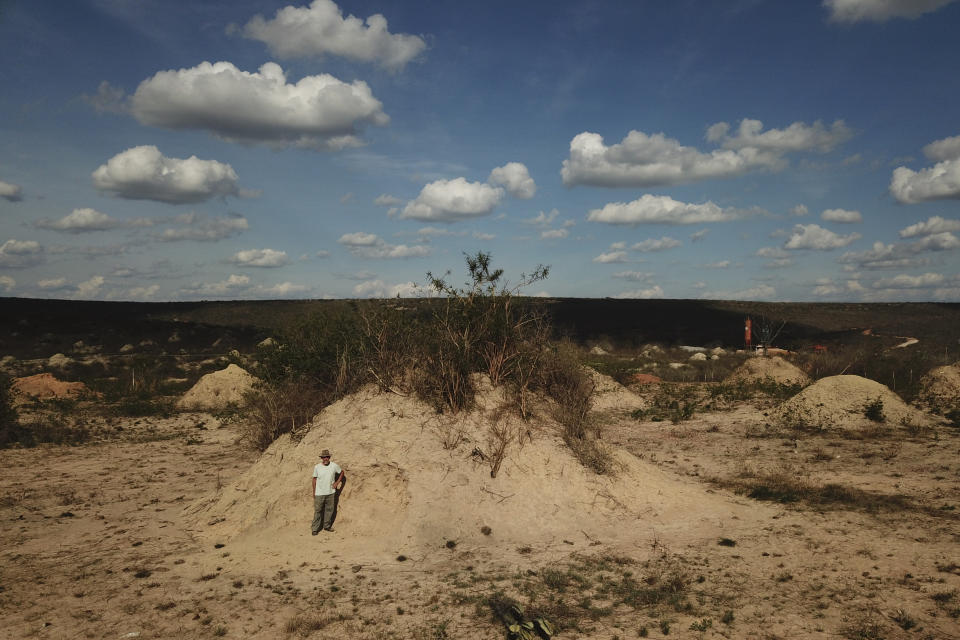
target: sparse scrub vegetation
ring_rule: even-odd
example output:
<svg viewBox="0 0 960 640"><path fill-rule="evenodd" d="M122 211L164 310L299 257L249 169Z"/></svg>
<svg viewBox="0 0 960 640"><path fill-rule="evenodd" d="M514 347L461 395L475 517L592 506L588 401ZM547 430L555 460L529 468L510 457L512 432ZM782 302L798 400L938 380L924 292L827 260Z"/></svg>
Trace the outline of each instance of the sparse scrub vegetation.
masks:
<svg viewBox="0 0 960 640"><path fill-rule="evenodd" d="M690 419L694 414L703 401L696 387L684 384L660 384L647 409L639 409L633 412L633 417L638 420L647 420L657 422L668 420L675 424Z"/></svg>
<svg viewBox="0 0 960 640"><path fill-rule="evenodd" d="M12 433L17 430L19 418L18 412L14 406L11 394L11 387L12 381L10 377L4 373L0 371L0 446L4 447L8 446L7 442L12 441L7 434Z"/></svg>
<svg viewBox="0 0 960 640"><path fill-rule="evenodd" d="M0 449L16 446L33 447L44 443L74 445L80 444L88 440L90 435L89 430L83 425L69 422L66 415L76 405L76 401L69 399L61 399L61 403L47 401L52 410L44 412L38 412L29 419L23 420L13 402L11 394L11 378L0 371ZM40 407L46 403L37 402Z"/></svg>
<svg viewBox="0 0 960 640"><path fill-rule="evenodd" d="M496 621L508 627L524 621L532 623L528 628L536 634L530 637L547 637L544 626L557 633L567 630L583 631L583 622L610 617L625 607L654 616L660 616L669 612L696 615L698 609L691 601L693 582L674 557L659 555L641 564L631 559L618 556L592 556L574 555L565 563L546 567L517 576L513 584L518 596L511 596L499 588L478 604L478 614L486 607ZM509 637L524 637L518 631ZM521 597L526 603L520 604Z"/></svg>
<svg viewBox="0 0 960 640"><path fill-rule="evenodd" d="M788 470L760 474L746 473L737 478L729 480L717 480L716 484L732 489L753 499L777 502L785 504L800 503L823 509L842 508L857 510L870 513L889 512L916 511L921 509L906 496L894 494L882 494L831 483L822 484L811 481Z"/></svg>
<svg viewBox="0 0 960 640"><path fill-rule="evenodd" d="M356 304L335 314L314 317L281 336L275 344L260 350L259 387L246 398L251 412L244 432L251 445L262 451L282 433L296 432L322 407L368 383L378 384L382 390L415 395L441 412L457 413L473 407L477 373L485 374L494 385L508 388L513 399L512 408L523 418L529 417L531 393L541 392L555 401L554 418L564 426L563 436L582 463L600 473L612 472L609 455L601 445L599 429L587 420L594 386L571 345L551 342L549 322L536 307L518 297L520 290L547 277L549 268L540 266L513 286L504 283L502 269L492 269L490 253L465 256L469 280L462 288L449 283L449 274L439 277L428 273L429 289L440 298L407 307L399 301L387 304ZM495 426L490 433L488 460L494 477L510 442L518 439L513 430ZM443 440L450 447L455 434Z"/></svg>

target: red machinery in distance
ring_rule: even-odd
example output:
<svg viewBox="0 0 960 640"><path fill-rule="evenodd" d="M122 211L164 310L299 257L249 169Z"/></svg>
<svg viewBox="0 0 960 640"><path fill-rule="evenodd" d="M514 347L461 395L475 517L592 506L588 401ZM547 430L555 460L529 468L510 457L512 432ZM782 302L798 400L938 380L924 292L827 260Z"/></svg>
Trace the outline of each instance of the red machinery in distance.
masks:
<svg viewBox="0 0 960 640"><path fill-rule="evenodd" d="M750 349L752 342L752 320L748 315L745 320L745 332L744 337L745 345L746 349Z"/></svg>

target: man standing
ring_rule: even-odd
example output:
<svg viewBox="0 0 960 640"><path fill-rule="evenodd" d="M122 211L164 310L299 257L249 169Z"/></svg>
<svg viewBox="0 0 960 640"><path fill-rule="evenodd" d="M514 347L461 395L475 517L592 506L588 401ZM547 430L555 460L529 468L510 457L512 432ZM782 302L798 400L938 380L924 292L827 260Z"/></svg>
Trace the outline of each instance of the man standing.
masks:
<svg viewBox="0 0 960 640"><path fill-rule="evenodd" d="M314 467L312 481L315 513L312 523L312 535L317 535L322 527L325 531L333 531L332 526L335 507L335 498L337 493L342 487L346 477L340 466L331 461L331 456L329 450L323 449L320 454L321 462Z"/></svg>

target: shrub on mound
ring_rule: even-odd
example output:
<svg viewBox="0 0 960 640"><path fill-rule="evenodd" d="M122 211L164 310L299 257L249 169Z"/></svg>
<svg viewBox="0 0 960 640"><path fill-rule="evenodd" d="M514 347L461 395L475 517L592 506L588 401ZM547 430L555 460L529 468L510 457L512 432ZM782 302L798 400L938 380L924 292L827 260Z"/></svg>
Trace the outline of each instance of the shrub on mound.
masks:
<svg viewBox="0 0 960 640"><path fill-rule="evenodd" d="M934 369L922 377L919 383L920 391L917 398L918 403L936 413L947 415L960 410L960 361L952 365L942 366Z"/></svg>
<svg viewBox="0 0 960 640"><path fill-rule="evenodd" d="M803 371L780 356L764 357L757 357L749 358L724 381L728 383L737 382L757 383L771 381L778 384L799 385L805 386L811 383L810 377Z"/></svg>
<svg viewBox="0 0 960 640"><path fill-rule="evenodd" d="M821 379L780 405L771 416L782 425L790 428L823 430L835 429L852 430L874 427L881 423L891 425L914 425L921 426L929 424L929 419L921 412L909 406L898 396L883 385L863 377L850 375L839 375Z"/></svg>

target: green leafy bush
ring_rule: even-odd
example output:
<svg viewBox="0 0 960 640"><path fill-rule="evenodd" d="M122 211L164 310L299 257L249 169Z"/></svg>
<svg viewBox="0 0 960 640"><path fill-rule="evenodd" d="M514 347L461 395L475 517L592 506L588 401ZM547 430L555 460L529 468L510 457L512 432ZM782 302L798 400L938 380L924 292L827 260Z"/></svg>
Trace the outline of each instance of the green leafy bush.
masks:
<svg viewBox="0 0 960 640"><path fill-rule="evenodd" d="M865 417L875 422L884 422L886 418L883 409L883 400L878 396L875 400L869 402L865 405L863 410Z"/></svg>

